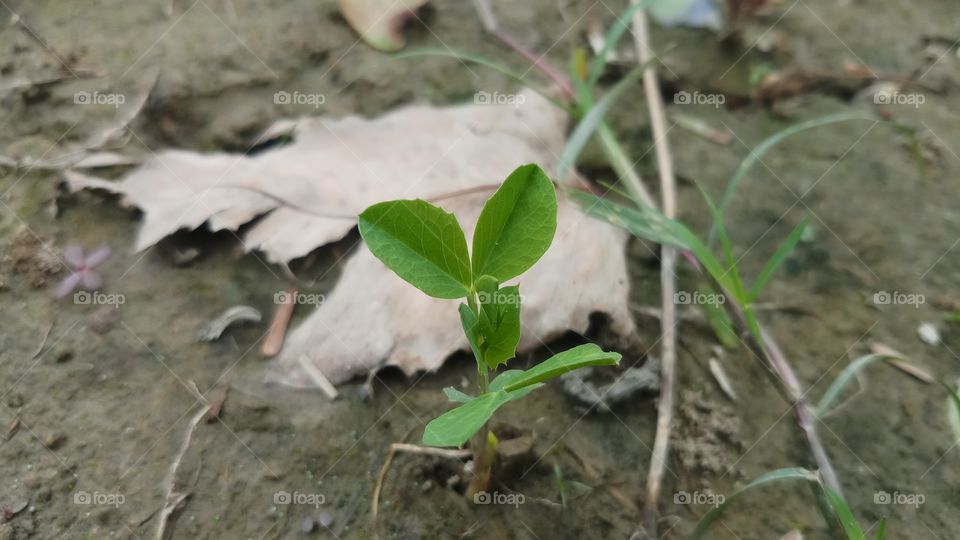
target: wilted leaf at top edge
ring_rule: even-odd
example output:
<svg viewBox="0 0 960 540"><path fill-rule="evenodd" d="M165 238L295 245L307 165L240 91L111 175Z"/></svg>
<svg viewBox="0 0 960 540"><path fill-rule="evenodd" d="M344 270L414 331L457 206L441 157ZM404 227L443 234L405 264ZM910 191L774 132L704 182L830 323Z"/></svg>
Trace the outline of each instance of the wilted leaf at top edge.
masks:
<svg viewBox="0 0 960 540"><path fill-rule="evenodd" d="M557 201L554 186L542 169L533 163L516 168L485 204L478 220L473 239L473 275L489 275L503 282L522 274L537 262L550 246L556 230L557 212Z"/></svg>
<svg viewBox="0 0 960 540"><path fill-rule="evenodd" d="M374 255L399 276L432 297L449 299L465 297L471 284L469 259L465 237L454 215L420 199L383 202L367 208L359 217L359 230L367 246Z"/></svg>
<svg viewBox="0 0 960 540"><path fill-rule="evenodd" d="M342 14L347 21L369 45L381 51L390 52L401 49L405 44L405 39L401 31L404 23L413 16L415 10L426 4L428 0L338 0L339 7Z"/></svg>

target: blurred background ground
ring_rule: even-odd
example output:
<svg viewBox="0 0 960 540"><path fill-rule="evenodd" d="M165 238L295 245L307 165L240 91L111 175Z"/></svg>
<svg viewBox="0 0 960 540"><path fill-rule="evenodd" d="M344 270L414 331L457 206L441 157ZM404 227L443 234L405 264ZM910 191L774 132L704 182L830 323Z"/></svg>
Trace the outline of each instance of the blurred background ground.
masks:
<svg viewBox="0 0 960 540"><path fill-rule="evenodd" d="M16 514L0 526L0 538L146 538L154 535L167 474L197 406L189 382L212 395L230 386L222 423L200 424L180 469L179 484L189 496L170 526L175 538L300 538L303 519L322 513L333 523L317 537L370 538L370 493L390 442L403 440L446 405L439 389L472 375L470 359L455 358L439 373L408 379L389 371L373 383L373 398L362 400L356 383L332 404L316 393L263 386L258 344L262 328L235 328L219 343L197 344L195 334L206 321L229 305L248 303L269 314L274 293L291 285L281 269L247 253L231 234L188 233L139 254L132 251L137 215L92 193L64 196L56 171L0 169L0 236L4 259L0 272L0 426L12 429L0 448L3 471L0 505ZM921 362L948 382L959 374L960 327L943 322L957 296L960 146L956 4L945 0L878 4L862 1L787 0L746 25L743 47L724 47L710 32L679 29L654 31L666 96L679 91L727 94L729 106L667 104L671 114L689 116L734 133L732 144L719 146L677 126L669 131L681 183L681 214L700 229L709 225L693 179L717 193L750 147L790 124L830 112L877 109L850 74L865 69L884 78L913 77L922 106L892 105L881 111L916 135L914 140L888 123L839 123L797 136L769 154L731 207L729 226L746 273L752 276L779 241L806 215L815 230L768 288L771 301L797 308L764 314L814 397L870 342L884 342ZM513 91L515 84L491 70L440 58L396 59L371 50L348 28L333 2L216 0L147 2L7 2L0 9L0 73L5 81L65 78L0 94L0 155L52 160L116 123L117 107L76 103L77 92L151 93L139 116L130 123L123 154L137 157L167 147L207 151L246 151L273 120L307 114L372 116L410 102L446 104L470 101L477 91ZM636 520L656 423L653 399L583 417L555 384L523 406L507 405L505 416L515 425L534 428L543 458L507 487L528 497L521 507L474 506L444 485L456 471L449 462L398 456L382 494L381 533L400 538L603 538L628 536ZM957 454L947 421L943 393L887 367L867 372L867 390L825 420L824 437L853 507L868 525L887 515L890 538L955 538ZM745 352L729 351L725 362L742 400L728 403L706 370L713 340L709 329L692 323L681 330L679 448L706 447L671 460L665 492L732 492L735 486L772 468L811 464L786 404ZM595 20L608 27L625 2L540 1L492 3L504 27L561 67ZM732 507L714 537L769 540L797 527L813 539L826 536L807 488L773 487ZM526 70L524 62L487 35L468 2L435 1L407 33L410 46L443 46L477 52ZM57 251L67 244L110 245L116 254L101 268L109 291L125 295L123 306L87 306L53 300L59 261L46 259L37 237ZM611 116L647 178L656 177L642 92L637 86ZM633 297L638 305L658 304L658 269L648 250L637 241L630 246ZM316 252L303 271L322 293L336 284L336 255L329 249ZM707 508L666 502L663 530L686 531ZM596 487L560 510L553 465L570 478ZM775 72L792 77L789 89L758 101L750 79ZM919 306L874 306L873 295L884 290L924 295L929 301ZM276 104L278 91L324 94L322 107ZM277 492L323 494L323 506L275 504ZM876 504L881 492L924 494L922 506ZM915 330L925 320L939 325L943 346L924 345ZM123 504L84 504L78 493L122 494ZM658 321L637 316L642 338L654 345ZM176 265L176 250L193 247L201 254L188 265ZM628 496L626 503L611 495L611 486ZM15 12L29 27L7 20ZM601 475L590 478L582 461Z"/></svg>

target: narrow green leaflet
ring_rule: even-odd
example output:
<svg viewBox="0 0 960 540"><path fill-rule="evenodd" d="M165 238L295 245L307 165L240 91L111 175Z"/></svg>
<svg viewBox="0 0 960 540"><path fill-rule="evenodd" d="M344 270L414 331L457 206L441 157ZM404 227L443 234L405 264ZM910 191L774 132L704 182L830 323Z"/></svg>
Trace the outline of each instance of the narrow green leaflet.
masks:
<svg viewBox="0 0 960 540"><path fill-rule="evenodd" d="M596 345L591 343L578 346L557 354L545 361L519 375L505 387L506 391L511 392L548 380L570 371L583 367L605 365L617 365L621 358L621 354L614 352L606 352Z"/></svg>
<svg viewBox="0 0 960 540"><path fill-rule="evenodd" d="M806 217L791 233L788 237L778 248L772 257L767 262L754 283L749 294L751 301L755 301L766 284L774 273L790 254L800 240L808 224L809 220Z"/></svg>
<svg viewBox="0 0 960 540"><path fill-rule="evenodd" d="M520 320L520 298L519 289L516 285L499 289L495 287L478 291L478 297L480 301L480 316L479 327L483 340L480 346L483 359L488 368L495 369L515 356L521 333Z"/></svg>
<svg viewBox="0 0 960 540"><path fill-rule="evenodd" d="M718 340L724 347L732 349L737 347L740 343L740 338L733 329L733 324L729 315L722 306L715 303L702 303L702 308L713 331ZM706 287L706 294L717 295L712 288Z"/></svg>
<svg viewBox="0 0 960 540"><path fill-rule="evenodd" d="M449 299L466 297L471 285L470 261L464 234L454 215L447 212L422 200L398 200L380 203L367 208L359 217L359 227L360 233L371 252L400 277L432 297Z"/></svg>
<svg viewBox="0 0 960 540"><path fill-rule="evenodd" d="M569 110L568 105L554 96L547 90L528 79L522 74L501 63L484 56L467 52L452 50L448 48L421 48L407 50L393 54L397 58L415 58L425 56L437 56L455 59L466 65L466 63L474 63L491 69L505 76L521 83L523 87L530 88L551 102L560 109Z"/></svg>
<svg viewBox="0 0 960 540"><path fill-rule="evenodd" d="M819 483L816 473L802 468L783 468L763 474L755 479L745 486L728 497L719 505L706 514L700 521L692 536L696 539L702 538L713 524L733 501L746 492L755 488L772 483L791 480L801 480L815 483Z"/></svg>
<svg viewBox="0 0 960 540"><path fill-rule="evenodd" d="M842 496L828 486L823 486L823 488L840 524L846 535L849 540L868 540L866 535L857 521L849 506Z"/></svg>
<svg viewBox="0 0 960 540"><path fill-rule="evenodd" d="M505 403L502 393L487 392L432 420L426 427L423 437L423 445L438 447L459 447L468 441L483 425L501 405Z"/></svg>
<svg viewBox="0 0 960 540"><path fill-rule="evenodd" d="M875 354L870 354L859 357L849 364L837 377L824 394L816 408L815 411L818 416L822 416L828 413L840 394L859 372L870 364L882 360L890 360L891 357Z"/></svg>
<svg viewBox="0 0 960 540"><path fill-rule="evenodd" d="M604 220L629 232L634 235L657 243L673 245L682 249L689 248L675 236L667 223L667 218L657 211L646 207L635 208L604 198L592 193L574 189L567 189L566 194L572 199L579 204L584 213Z"/></svg>
<svg viewBox="0 0 960 540"><path fill-rule="evenodd" d="M874 118L860 113L840 113L817 118L796 124L778 132L766 139L757 146L750 150L750 154L743 160L725 188L718 207L721 215L725 213L739 184L755 163L761 162L761 157L769 150L784 140L800 132L813 128L838 122L857 120L865 120L878 121ZM714 245L713 241L717 233L717 224L715 223L708 237L708 245Z"/></svg>
<svg viewBox="0 0 960 540"><path fill-rule="evenodd" d="M450 401L460 403L465 403L470 401L474 398L461 391L456 389L452 387L445 387L443 391L445 395Z"/></svg>
<svg viewBox="0 0 960 540"><path fill-rule="evenodd" d="M876 533L875 540L884 540L885 536L886 524L885 518L881 518L878 524Z"/></svg>
<svg viewBox="0 0 960 540"><path fill-rule="evenodd" d="M626 92L632 86L642 77L644 71L650 66L648 62L634 68L625 76L621 79L593 105L589 109L571 133L563 150L560 157L557 170L558 177L563 178L569 169L573 168L578 157L594 133L604 122L605 115L612 107Z"/></svg>
<svg viewBox="0 0 960 540"><path fill-rule="evenodd" d="M423 444L428 446L443 447L458 447L466 443L489 419L499 407L511 401L522 398L539 386L531 386L519 391L509 392L503 390L503 386L524 372L516 370L510 370L502 374L491 383L491 391L474 398L469 399L463 404L433 420L427 425L423 437ZM461 401L467 395L460 393L444 391L452 401Z"/></svg>
<svg viewBox="0 0 960 540"><path fill-rule="evenodd" d="M940 384L944 387L948 394L947 409L948 424L949 423L955 439L956 444L960 444L960 396L954 388L947 384L941 381Z"/></svg>
<svg viewBox="0 0 960 540"><path fill-rule="evenodd" d="M587 81L587 87L590 91L595 87L601 76L607 61L608 52L613 49L620 40L623 35L630 27L633 17L637 11L641 10L654 3L654 0L643 0L635 4L631 4L617 19L604 36L603 46L591 63L590 72Z"/></svg>
<svg viewBox="0 0 960 540"><path fill-rule="evenodd" d="M473 274L477 276L489 275L503 282L519 275L531 267L548 249L553 239L556 228L557 200L554 186L548 177L537 165L529 164L517 168L485 204L477 223L473 241Z"/></svg>
<svg viewBox="0 0 960 540"><path fill-rule="evenodd" d="M460 304L459 311L462 326L470 347L478 364L478 369L482 369L483 355L480 346L481 339L479 322L474 313L466 304Z"/></svg>

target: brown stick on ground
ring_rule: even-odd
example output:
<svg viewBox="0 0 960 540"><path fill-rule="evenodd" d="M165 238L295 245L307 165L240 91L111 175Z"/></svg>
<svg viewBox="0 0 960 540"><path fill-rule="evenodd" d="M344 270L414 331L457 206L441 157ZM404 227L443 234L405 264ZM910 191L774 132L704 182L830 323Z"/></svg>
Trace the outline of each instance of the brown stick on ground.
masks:
<svg viewBox="0 0 960 540"><path fill-rule="evenodd" d="M291 288L285 294L277 305L261 349L262 356L266 358L270 358L277 355L282 348L284 341L287 328L295 306L296 301L297 289Z"/></svg>
<svg viewBox="0 0 960 540"><path fill-rule="evenodd" d="M661 248L661 297L662 303L661 336L661 392L659 397L657 426L652 456L647 481L645 504L643 512L643 525L650 536L657 539L657 504L668 452L673 412L676 349L675 276L676 249L664 244ZM666 117L656 72L651 63L653 55L649 42L649 31L645 13L641 10L634 15L633 21L635 45L640 63L651 65L644 71L643 80L646 99L650 115L661 188L662 211L669 218L674 218L676 213L675 180L672 159L667 138ZM631 0L631 4L638 4L640 0Z"/></svg>

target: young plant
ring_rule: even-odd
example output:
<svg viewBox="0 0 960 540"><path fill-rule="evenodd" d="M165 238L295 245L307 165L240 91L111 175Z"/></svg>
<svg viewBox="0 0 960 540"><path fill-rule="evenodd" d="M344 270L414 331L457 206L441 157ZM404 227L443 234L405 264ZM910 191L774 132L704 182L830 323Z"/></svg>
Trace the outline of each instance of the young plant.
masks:
<svg viewBox="0 0 960 540"><path fill-rule="evenodd" d="M557 199L553 183L538 166L531 164L518 167L485 203L474 230L471 255L468 251L465 235L455 216L423 200L394 200L373 205L359 215L359 232L372 253L399 276L431 297L464 300L459 307L459 315L465 335L477 363L478 395L473 397L452 388L443 390L448 398L460 405L427 424L423 437L424 445L457 448L474 436L475 476L467 495L486 489L498 439L488 430L488 422L498 407L525 396L548 380L580 367L618 364L621 354L604 351L594 344L585 344L560 353L528 370L506 370L491 380L490 373L514 357L521 333L520 320L521 297L518 286L502 284L517 277L534 265L549 248L556 229Z"/></svg>

